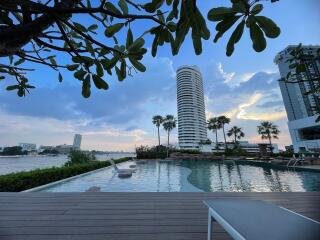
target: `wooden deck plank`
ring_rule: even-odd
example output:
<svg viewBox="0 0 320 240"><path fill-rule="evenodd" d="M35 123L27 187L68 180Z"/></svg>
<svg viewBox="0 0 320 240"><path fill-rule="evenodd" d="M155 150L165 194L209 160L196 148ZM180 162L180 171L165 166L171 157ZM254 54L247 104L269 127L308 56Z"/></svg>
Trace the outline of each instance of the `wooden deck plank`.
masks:
<svg viewBox="0 0 320 240"><path fill-rule="evenodd" d="M271 202L320 221L320 192L294 193L225 193L221 192L213 193L47 193L41 192L39 193L0 193L0 240L35 240L39 239L54 240L66 239L73 240L80 240L89 239L96 240L115 239L119 240L126 239L132 240L149 239L183 240L194 239L205 240L207 232L207 208L203 205L204 200L219 198L258 199ZM215 239L226 240L232 239L221 227L215 224Z"/></svg>

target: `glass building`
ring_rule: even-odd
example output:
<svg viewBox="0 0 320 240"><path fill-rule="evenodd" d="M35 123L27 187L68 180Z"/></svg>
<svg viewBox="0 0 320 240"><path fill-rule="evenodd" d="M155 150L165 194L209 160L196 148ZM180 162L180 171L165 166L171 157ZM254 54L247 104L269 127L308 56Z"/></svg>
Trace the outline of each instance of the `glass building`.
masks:
<svg viewBox="0 0 320 240"><path fill-rule="evenodd" d="M289 46L276 56L275 63L278 65L281 77L279 84L288 119L288 125L294 149L294 152L302 152L307 151L316 152L320 152L320 123L315 122L319 115L320 109L320 94L315 90L320 88L320 46L302 46L301 62L305 67L306 71L297 74L295 68L290 68L290 65L296 63L288 60L293 58L291 52L299 46Z"/></svg>

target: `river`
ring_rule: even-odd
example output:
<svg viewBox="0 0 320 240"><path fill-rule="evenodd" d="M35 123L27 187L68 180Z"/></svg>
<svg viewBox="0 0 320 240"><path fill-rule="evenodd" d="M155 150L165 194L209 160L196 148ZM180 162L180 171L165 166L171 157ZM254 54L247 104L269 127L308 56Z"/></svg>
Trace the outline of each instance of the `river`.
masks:
<svg viewBox="0 0 320 240"><path fill-rule="evenodd" d="M40 169L56 166L62 166L68 159L67 155L59 155L57 156L30 156L8 157L0 157L0 175L16 172L27 171L39 168ZM109 154L100 154L96 155L97 160L106 160L111 158L116 159L124 157L133 157L136 155L133 153L111 153Z"/></svg>

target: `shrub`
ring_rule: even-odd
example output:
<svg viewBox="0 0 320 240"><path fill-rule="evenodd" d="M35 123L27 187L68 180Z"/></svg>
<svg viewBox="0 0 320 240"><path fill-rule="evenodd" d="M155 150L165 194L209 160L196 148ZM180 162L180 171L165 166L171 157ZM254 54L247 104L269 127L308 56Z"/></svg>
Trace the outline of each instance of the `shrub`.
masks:
<svg viewBox="0 0 320 240"><path fill-rule="evenodd" d="M17 192L36 187L53 182L67 178L87 172L97 169L105 167L110 166L110 163L106 161L96 161L92 162L72 165L71 166L55 167L44 169L38 169L26 172L13 173L5 175L0 176L0 192ZM128 161L131 158L125 157L114 161L117 163Z"/></svg>
<svg viewBox="0 0 320 240"><path fill-rule="evenodd" d="M136 148L136 153L137 159L147 159L162 158L166 158L167 156L167 147L161 145L159 146L155 146L151 147L147 146L141 146ZM169 150L169 153L173 152L173 150L171 147Z"/></svg>
<svg viewBox="0 0 320 240"><path fill-rule="evenodd" d="M2 153L1 154L6 156L15 155L26 155L27 153L27 151L22 151L22 147L18 146L14 146L12 147L6 147L4 148Z"/></svg>
<svg viewBox="0 0 320 240"><path fill-rule="evenodd" d="M73 150L68 154L69 161L65 163L65 166L69 166L77 164L88 163L91 161L96 161L96 158L94 154L90 152L86 152L78 150Z"/></svg>
<svg viewBox="0 0 320 240"><path fill-rule="evenodd" d="M54 154L59 154L59 152L55 149L47 149L43 150L43 151L39 153L39 155Z"/></svg>

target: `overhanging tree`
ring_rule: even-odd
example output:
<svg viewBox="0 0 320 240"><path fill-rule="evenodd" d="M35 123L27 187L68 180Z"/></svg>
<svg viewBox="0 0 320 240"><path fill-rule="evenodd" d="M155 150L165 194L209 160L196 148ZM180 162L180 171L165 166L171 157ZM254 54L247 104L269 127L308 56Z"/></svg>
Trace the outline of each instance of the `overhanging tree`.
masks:
<svg viewBox="0 0 320 240"><path fill-rule="evenodd" d="M35 1L26 0L0 0L0 80L6 78L10 75L16 79L17 84L8 86L7 90L16 90L19 96L24 96L33 86L28 83L27 72L35 70L39 65L43 65L57 72L58 79L61 83L63 78L61 70L66 69L74 73L74 77L82 82L82 94L85 98L90 96L92 83L99 89L108 90L107 75L116 74L119 80L123 80L135 71L145 72L146 68L141 62L148 49L144 48L146 35L151 35L153 39L151 52L152 56L156 56L158 47L168 43L171 47L172 54L176 55L189 32L190 32L195 52L198 56L202 51L202 40L209 40L211 35L205 18L197 6L197 0L154 0L150 1L118 0L42 0ZM271 19L260 15L265 1L259 0L230 0L232 6L213 8L206 14L209 21L217 22L214 42L218 41L229 29L234 28L226 47L226 54L231 57L235 45L241 38L245 27L248 27L254 50L258 52L263 51L266 47L266 37L275 38L279 36L281 30ZM132 23L138 21L148 21L154 25L147 28L139 36ZM96 40L96 35L103 30L106 40ZM90 16L93 21L79 21L79 16ZM69 56L67 65L58 58L62 55ZM34 69L23 66L28 62L34 63ZM126 34L126 39L120 37Z"/></svg>

